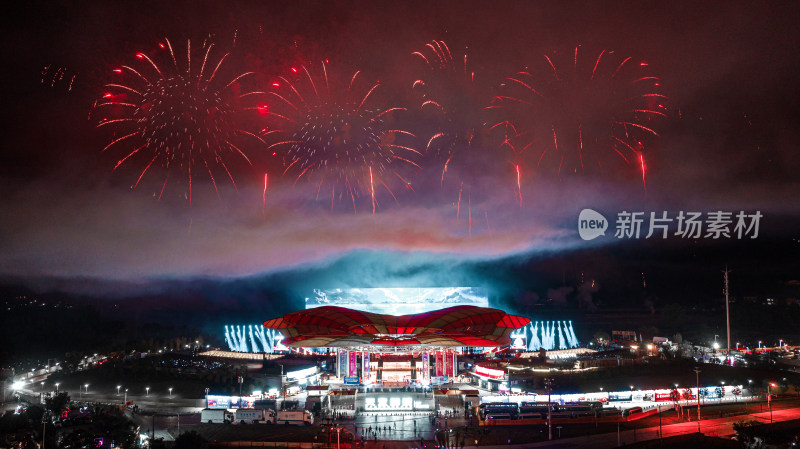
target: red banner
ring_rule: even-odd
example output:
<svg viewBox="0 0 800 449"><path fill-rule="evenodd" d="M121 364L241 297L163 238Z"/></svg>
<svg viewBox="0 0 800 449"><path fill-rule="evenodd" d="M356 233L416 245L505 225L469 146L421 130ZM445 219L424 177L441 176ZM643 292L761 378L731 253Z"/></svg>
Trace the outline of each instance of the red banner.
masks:
<svg viewBox="0 0 800 449"><path fill-rule="evenodd" d="M350 352L349 353L349 376L358 376L357 363L358 352L352 351Z"/></svg>
<svg viewBox="0 0 800 449"><path fill-rule="evenodd" d="M454 353L448 351L445 355L445 376L450 377L454 377Z"/></svg>
<svg viewBox="0 0 800 449"><path fill-rule="evenodd" d="M443 358L443 354L441 351L437 351L435 354L436 372L436 376L439 377L444 376L443 371L443 367L444 363Z"/></svg>

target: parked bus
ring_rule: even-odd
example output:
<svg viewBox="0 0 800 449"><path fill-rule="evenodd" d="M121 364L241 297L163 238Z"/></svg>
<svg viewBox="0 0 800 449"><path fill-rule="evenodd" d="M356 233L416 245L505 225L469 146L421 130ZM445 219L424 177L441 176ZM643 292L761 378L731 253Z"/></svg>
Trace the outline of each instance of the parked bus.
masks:
<svg viewBox="0 0 800 449"><path fill-rule="evenodd" d="M546 419L548 412L548 408L546 403L528 402L522 402L519 407L519 419ZM552 405L552 409L556 411L556 405Z"/></svg>
<svg viewBox="0 0 800 449"><path fill-rule="evenodd" d="M515 403L488 403L484 404L481 404L478 408L480 416L482 420L513 419L517 419L519 414L519 406Z"/></svg>

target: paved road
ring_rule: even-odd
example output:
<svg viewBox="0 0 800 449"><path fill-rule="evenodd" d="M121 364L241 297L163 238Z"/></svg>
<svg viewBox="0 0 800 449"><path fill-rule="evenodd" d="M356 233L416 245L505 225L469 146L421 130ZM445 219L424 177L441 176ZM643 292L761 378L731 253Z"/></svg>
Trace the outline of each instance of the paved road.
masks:
<svg viewBox="0 0 800 449"><path fill-rule="evenodd" d="M148 415L134 414L130 412L126 412L126 416L140 426L140 431L149 437L162 438L166 441L173 441L174 438L169 429L176 428L176 434L177 430L181 426L185 426L200 423L200 415L194 414Z"/></svg>
<svg viewBox="0 0 800 449"><path fill-rule="evenodd" d="M134 404L139 406L140 410L163 412L199 413L205 405L204 399L190 399L180 397L176 394L172 397L162 395L160 396L153 394L149 396L143 395L126 395L122 393L118 395L114 393L108 394L101 394L95 393L90 390L89 393L83 392L68 391L71 399L78 402L83 402L109 404L118 404L122 406L126 400ZM67 391L63 389L59 391Z"/></svg>
<svg viewBox="0 0 800 449"><path fill-rule="evenodd" d="M618 433L594 435L583 437L567 438L551 442L541 442L514 446L522 448L534 448L553 447L577 449L588 448L610 448L617 447L619 443L631 444L638 441L658 439L658 426L640 429L629 430ZM729 436L734 435L733 424L743 420L748 421L755 420L766 423L770 422L770 412L759 413L700 421L700 429L703 434L710 436ZM696 421L663 426L663 436L668 437L694 433L699 429ZM775 422L800 419L800 408L773 410L773 418ZM508 448L508 445L500 446L481 446L480 449L491 449Z"/></svg>
<svg viewBox="0 0 800 449"><path fill-rule="evenodd" d="M551 441L523 444L488 446L466 446L462 449L507 449L511 447L518 448L541 448L592 449L615 448L623 443L627 445L640 441L658 439L659 428L655 426L633 430L628 430L617 433L598 434L585 437L564 438ZM724 437L734 435L733 424L739 421L750 421L754 420L766 423L770 422L770 412L763 412L701 421L701 430L704 435ZM697 421L666 425L663 426L663 436L668 437L696 433L698 428ZM365 449L406 449L423 448L418 441L379 441L375 443L368 443ZM786 421L800 419L800 407L781 410L773 410L773 418L775 422ZM429 442L427 448L433 447Z"/></svg>

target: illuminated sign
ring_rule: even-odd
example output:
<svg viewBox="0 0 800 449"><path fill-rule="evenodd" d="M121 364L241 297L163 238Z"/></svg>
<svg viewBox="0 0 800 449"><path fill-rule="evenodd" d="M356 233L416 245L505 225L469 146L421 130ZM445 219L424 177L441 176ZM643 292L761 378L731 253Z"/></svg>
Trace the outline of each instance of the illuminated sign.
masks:
<svg viewBox="0 0 800 449"><path fill-rule="evenodd" d="M317 373L317 368L315 367L308 368L289 372L287 372L286 376L286 380L289 381L293 380L306 378L312 376Z"/></svg>
<svg viewBox="0 0 800 449"><path fill-rule="evenodd" d="M317 289L310 295L305 298L306 309L324 306L338 306L367 312L394 315L404 315L422 313L460 305L469 305L481 307L488 307L488 295L485 289L472 287L451 287L447 288L364 288L342 289Z"/></svg>
<svg viewBox="0 0 800 449"><path fill-rule="evenodd" d="M435 377L431 377L430 384L433 385L440 385L448 383L451 380L446 376L433 376Z"/></svg>
<svg viewBox="0 0 800 449"><path fill-rule="evenodd" d="M480 366L475 366L475 373L482 376L494 379L505 379L505 371L503 370L493 369Z"/></svg>

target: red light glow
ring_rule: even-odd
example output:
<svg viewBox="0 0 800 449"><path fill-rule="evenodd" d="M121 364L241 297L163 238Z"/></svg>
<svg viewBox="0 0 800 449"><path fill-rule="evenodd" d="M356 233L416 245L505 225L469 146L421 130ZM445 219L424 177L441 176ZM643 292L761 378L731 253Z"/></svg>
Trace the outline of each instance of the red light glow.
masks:
<svg viewBox="0 0 800 449"><path fill-rule="evenodd" d="M297 73L298 71L296 67L292 67L291 70L293 73Z"/></svg>
<svg viewBox="0 0 800 449"><path fill-rule="evenodd" d="M505 371L501 370L493 369L484 367L477 365L475 369L476 374L491 378L498 379L503 379L505 376Z"/></svg>
<svg viewBox="0 0 800 449"><path fill-rule="evenodd" d="M139 59L144 59L144 54L142 53L137 53L136 56Z"/></svg>

